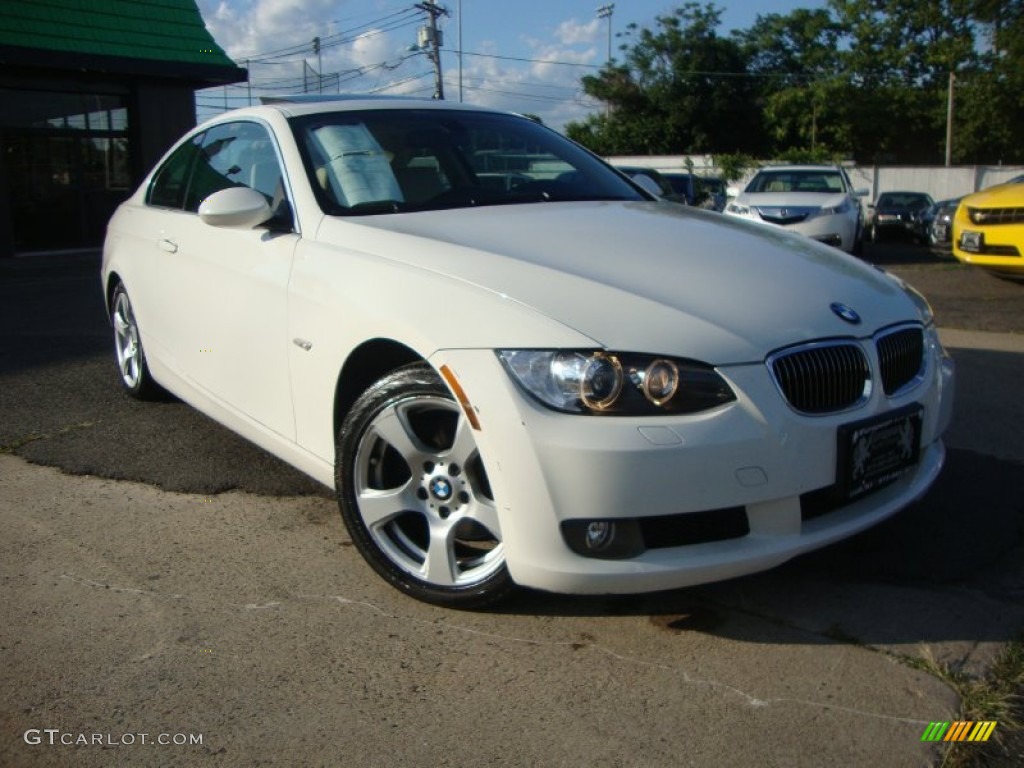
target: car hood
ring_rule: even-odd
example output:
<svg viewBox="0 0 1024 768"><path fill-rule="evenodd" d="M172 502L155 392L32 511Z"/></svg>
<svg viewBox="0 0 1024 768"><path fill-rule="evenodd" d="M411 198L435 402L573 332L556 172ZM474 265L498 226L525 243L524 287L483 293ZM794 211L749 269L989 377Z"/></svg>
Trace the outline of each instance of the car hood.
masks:
<svg viewBox="0 0 1024 768"><path fill-rule="evenodd" d="M678 355L717 364L758 361L778 347L814 338L868 335L881 326L917 318L916 307L896 281L873 267L801 236L716 214L664 203L568 202L476 208L325 220L317 238L439 273L529 306L610 349ZM862 316L861 325L850 325L829 308L834 301L846 304ZM486 318L466 318L467 322L484 322Z"/></svg>
<svg viewBox="0 0 1024 768"><path fill-rule="evenodd" d="M762 193L741 193L737 198L737 202L744 205L758 207L786 207L790 208L807 207L819 208L824 207L833 207L841 205L846 198L844 193L776 192L766 192Z"/></svg>
<svg viewBox="0 0 1024 768"><path fill-rule="evenodd" d="M1015 207L1024 207L1024 183L1009 183L985 189L961 199L965 204L971 207L982 207L989 208L1004 207L1008 208Z"/></svg>

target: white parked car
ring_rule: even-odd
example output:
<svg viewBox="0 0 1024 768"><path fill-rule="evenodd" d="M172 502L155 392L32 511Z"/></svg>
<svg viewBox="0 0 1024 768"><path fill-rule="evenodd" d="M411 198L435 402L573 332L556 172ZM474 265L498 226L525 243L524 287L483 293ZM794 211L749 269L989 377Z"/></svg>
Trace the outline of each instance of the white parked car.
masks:
<svg viewBox="0 0 1024 768"><path fill-rule="evenodd" d="M898 280L834 250L783 232L648 198L618 174L564 137L524 117L442 102L391 99L268 105L224 114L184 136L112 218L104 247L102 282L113 328L120 380L129 393L145 399L164 388L326 485L336 487L343 521L362 555L385 580L413 597L450 606L481 606L503 597L515 584L565 593L628 593L679 587L765 569L874 525L922 495L941 471L954 379L925 299Z"/></svg>
<svg viewBox="0 0 1024 768"><path fill-rule="evenodd" d="M859 199L868 195L868 190L855 190L845 170L838 166L794 166L765 167L759 170L743 191L726 205L725 214L783 227L850 253L859 254L862 248L864 231L864 213Z"/></svg>

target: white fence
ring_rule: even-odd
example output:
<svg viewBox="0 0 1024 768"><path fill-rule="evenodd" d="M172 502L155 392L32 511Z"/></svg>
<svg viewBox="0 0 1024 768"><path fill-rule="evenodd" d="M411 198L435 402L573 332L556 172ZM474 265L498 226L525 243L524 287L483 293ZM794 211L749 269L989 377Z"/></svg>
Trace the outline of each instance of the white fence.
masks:
<svg viewBox="0 0 1024 768"><path fill-rule="evenodd" d="M937 201L961 196L1008 180L1024 173L1024 166L956 166L952 167L868 166L846 165L846 169L856 189L868 189L870 202L876 199L880 193L888 191L916 191L928 193ZM614 165L644 166L664 171L689 171L704 176L715 176L718 171L712 155L690 156L618 156L606 158ZM754 170L731 185L742 188L754 174Z"/></svg>

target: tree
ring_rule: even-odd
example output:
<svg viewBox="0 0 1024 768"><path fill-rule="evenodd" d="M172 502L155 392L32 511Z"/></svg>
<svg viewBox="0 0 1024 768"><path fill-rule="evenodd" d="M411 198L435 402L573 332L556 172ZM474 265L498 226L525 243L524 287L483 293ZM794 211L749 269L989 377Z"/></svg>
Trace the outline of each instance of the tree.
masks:
<svg viewBox="0 0 1024 768"><path fill-rule="evenodd" d="M957 163L1024 163L1024 0L829 0L827 8L759 16L751 28L725 39L717 34L721 13L714 5L691 2L658 19L653 31L631 25L623 36L623 59L582 80L584 92L608 105L608 111L567 126L568 135L601 154L649 154L744 153L764 158L851 159L866 162L941 164L946 154L947 108L952 73L955 85L952 158Z"/></svg>
<svg viewBox="0 0 1024 768"><path fill-rule="evenodd" d="M599 74L582 78L584 92L608 105L606 114L593 114L581 123L569 123L566 134L601 154L680 154L743 151L757 153L763 149L756 90L746 76L746 60L739 44L717 35L721 12L713 6L690 2L667 15L657 17L654 31L629 25L620 49L625 54L623 63L606 66Z"/></svg>
<svg viewBox="0 0 1024 768"><path fill-rule="evenodd" d="M901 0L829 0L835 21L848 32L840 53L848 88L842 102L848 142L853 153L860 160L914 163L940 163L944 157L947 96L949 74L972 64L976 53L974 29L966 0L918 0L912 3Z"/></svg>
<svg viewBox="0 0 1024 768"><path fill-rule="evenodd" d="M842 29L827 10L798 9L787 15L773 14L758 17L750 30L734 33L734 38L745 52L751 77L757 78L764 110L763 121L772 147L778 152L815 154L838 152L836 94L842 83L842 69L837 51Z"/></svg>
<svg viewBox="0 0 1024 768"><path fill-rule="evenodd" d="M1024 162L1024 3L1019 0L965 0L976 23L983 50L974 66L962 69L957 79L953 150L956 162L1013 163Z"/></svg>

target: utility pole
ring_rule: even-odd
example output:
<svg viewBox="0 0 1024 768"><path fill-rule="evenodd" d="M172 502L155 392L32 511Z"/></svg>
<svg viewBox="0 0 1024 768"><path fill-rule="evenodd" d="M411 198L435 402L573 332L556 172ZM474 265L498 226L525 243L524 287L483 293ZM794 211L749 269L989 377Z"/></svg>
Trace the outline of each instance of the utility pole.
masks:
<svg viewBox="0 0 1024 768"><path fill-rule="evenodd" d="M947 110L946 143L945 162L945 167L950 167L952 158L953 121L954 105L954 94L955 74L951 71L949 75Z"/></svg>
<svg viewBox="0 0 1024 768"><path fill-rule="evenodd" d="M439 16L448 15L448 10L436 4L435 0L426 0L426 2L416 4L416 8L428 14L429 18L429 26L420 28L418 41L421 48L426 48L428 57L434 65L435 75L435 88L434 99L444 100L443 80L441 67L440 48L443 44L442 33L437 27L437 20Z"/></svg>

